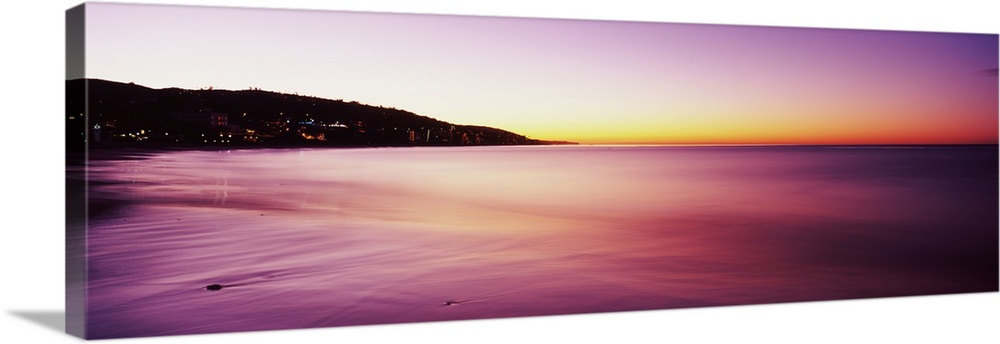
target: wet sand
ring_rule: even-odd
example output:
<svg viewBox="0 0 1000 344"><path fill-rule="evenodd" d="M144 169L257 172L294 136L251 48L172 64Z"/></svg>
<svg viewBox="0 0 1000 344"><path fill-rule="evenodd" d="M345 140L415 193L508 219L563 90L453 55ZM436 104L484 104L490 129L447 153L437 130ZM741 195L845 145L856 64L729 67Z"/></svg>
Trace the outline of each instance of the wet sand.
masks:
<svg viewBox="0 0 1000 344"><path fill-rule="evenodd" d="M91 166L93 205L118 205L92 218L90 234L90 335L101 338L563 314L988 291L997 290L997 157L995 147L912 149L689 147L495 147L471 148L245 150L162 152L141 159L99 160ZM212 284L228 287L207 291Z"/></svg>

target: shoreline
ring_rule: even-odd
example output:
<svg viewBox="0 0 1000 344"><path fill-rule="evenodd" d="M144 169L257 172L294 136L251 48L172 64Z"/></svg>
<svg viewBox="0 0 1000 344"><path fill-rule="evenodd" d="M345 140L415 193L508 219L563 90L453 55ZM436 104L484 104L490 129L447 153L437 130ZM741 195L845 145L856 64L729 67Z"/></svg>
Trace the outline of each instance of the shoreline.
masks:
<svg viewBox="0 0 1000 344"><path fill-rule="evenodd" d="M134 158L139 159L144 155L167 152L193 151L244 150L273 149L355 149L378 148L420 148L443 147L449 148L464 147L518 147L584 145L571 142L551 142L543 141L536 144L504 144L482 145L343 145L321 144L244 144L207 146L203 145L173 145L149 144L129 144L117 145L103 144L72 148L73 152L85 151L89 160L113 160Z"/></svg>
<svg viewBox="0 0 1000 344"><path fill-rule="evenodd" d="M1000 144L602 144L554 143L552 144L452 146L439 145L419 146L377 146L347 145L338 146L324 145L285 145L281 144L261 145L191 146L179 145L103 145L74 150L76 152L83 151L86 155L86 160L141 160L148 156L161 153L189 151L252 150L275 149L361 149L384 148L431 148L516 147L561 146L607 148L629 148L652 147L677 148L823 148L846 149L863 149L868 148L889 149L960 148L964 147L973 148L1000 148Z"/></svg>

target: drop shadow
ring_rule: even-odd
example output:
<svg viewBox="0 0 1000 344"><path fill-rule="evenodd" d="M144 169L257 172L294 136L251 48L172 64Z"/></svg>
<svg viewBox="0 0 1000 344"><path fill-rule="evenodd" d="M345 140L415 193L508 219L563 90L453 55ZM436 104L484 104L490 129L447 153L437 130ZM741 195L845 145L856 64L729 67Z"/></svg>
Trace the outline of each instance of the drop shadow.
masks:
<svg viewBox="0 0 1000 344"><path fill-rule="evenodd" d="M65 333L65 317L66 315L64 311L7 311L11 314L55 331L61 333Z"/></svg>

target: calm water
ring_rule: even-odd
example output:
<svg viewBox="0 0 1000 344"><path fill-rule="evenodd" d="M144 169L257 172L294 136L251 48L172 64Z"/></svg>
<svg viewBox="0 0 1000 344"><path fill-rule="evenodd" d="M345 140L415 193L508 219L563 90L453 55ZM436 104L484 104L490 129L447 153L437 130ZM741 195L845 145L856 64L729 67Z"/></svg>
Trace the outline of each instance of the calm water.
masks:
<svg viewBox="0 0 1000 344"><path fill-rule="evenodd" d="M551 146L543 147L240 150L166 152L139 159L91 161L92 203L89 248L89 336L99 338L427 321L985 291L998 289L998 164L996 147L626 147ZM223 286L223 290L205 290L211 283Z"/></svg>

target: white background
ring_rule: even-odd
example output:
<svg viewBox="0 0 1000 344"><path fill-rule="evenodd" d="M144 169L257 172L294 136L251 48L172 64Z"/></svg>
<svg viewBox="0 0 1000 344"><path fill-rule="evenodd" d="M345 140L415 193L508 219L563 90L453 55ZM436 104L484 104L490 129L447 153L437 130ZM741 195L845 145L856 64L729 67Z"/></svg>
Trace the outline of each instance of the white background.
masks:
<svg viewBox="0 0 1000 344"><path fill-rule="evenodd" d="M712 343L716 342L809 343L1000 343L1000 292L974 294L696 309L378 326L128 339L114 343L274 343L360 342L365 343L575 343ZM79 2L18 0L5 2L0 19L0 59L3 72L0 76L0 148L3 152L0 215L0 265L0 343L57 343L78 341L62 333L59 320L63 311L63 163L64 11ZM933 3L873 0L807 1L653 1L625 0L603 1L525 0L483 1L435 0L300 1L296 0L162 1L155 3L370 11L680 22L992 33L1000 32L996 9L986 1L938 1Z"/></svg>

